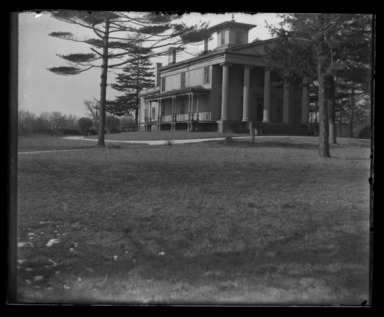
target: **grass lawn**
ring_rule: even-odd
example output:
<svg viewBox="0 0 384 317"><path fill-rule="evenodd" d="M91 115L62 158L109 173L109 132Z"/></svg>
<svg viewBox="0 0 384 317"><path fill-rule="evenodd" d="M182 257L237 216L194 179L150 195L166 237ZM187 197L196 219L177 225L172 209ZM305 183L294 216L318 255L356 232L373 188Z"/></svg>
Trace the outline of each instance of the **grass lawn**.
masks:
<svg viewBox="0 0 384 317"><path fill-rule="evenodd" d="M128 146L112 148L98 148L92 144L80 151L51 152L32 155L18 155L18 293L20 302L141 303L260 304L359 305L368 298L369 176L370 143L366 140L339 139L339 144L331 147L331 159L318 159L315 137L259 137L254 145L247 140L222 141L170 146Z"/></svg>
<svg viewBox="0 0 384 317"><path fill-rule="evenodd" d="M62 137L42 135L32 135L28 136L23 136L18 139L18 151L21 152L49 151L54 150L61 150L84 149L88 149L97 147L97 142L93 142L81 140L76 140L66 139ZM128 144L122 143L114 144L112 140L112 142L107 142L107 145L110 145L112 147L122 147L133 146Z"/></svg>

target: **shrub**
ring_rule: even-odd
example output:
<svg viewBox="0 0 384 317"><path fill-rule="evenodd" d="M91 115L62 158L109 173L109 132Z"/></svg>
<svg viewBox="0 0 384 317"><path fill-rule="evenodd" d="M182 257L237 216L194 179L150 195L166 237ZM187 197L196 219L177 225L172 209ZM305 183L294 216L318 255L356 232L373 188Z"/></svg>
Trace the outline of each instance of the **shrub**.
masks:
<svg viewBox="0 0 384 317"><path fill-rule="evenodd" d="M366 126L365 126L360 130L358 134L358 138L370 139L371 137L371 127L372 126L368 125Z"/></svg>
<svg viewBox="0 0 384 317"><path fill-rule="evenodd" d="M79 129L72 128L69 128L65 129L59 129L60 132L64 135L80 135L80 133Z"/></svg>
<svg viewBox="0 0 384 317"><path fill-rule="evenodd" d="M117 118L113 116L107 116L106 119L106 127L107 133L118 133L120 132L119 128L120 124L120 120Z"/></svg>
<svg viewBox="0 0 384 317"><path fill-rule="evenodd" d="M78 128L81 134L84 135L89 135L91 131L92 124L92 120L88 118L83 117L78 120Z"/></svg>

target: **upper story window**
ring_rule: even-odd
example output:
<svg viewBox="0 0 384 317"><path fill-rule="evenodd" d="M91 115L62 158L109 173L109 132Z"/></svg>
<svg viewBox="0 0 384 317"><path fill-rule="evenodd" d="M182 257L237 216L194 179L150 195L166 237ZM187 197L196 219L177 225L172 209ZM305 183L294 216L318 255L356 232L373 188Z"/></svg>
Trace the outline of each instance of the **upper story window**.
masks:
<svg viewBox="0 0 384 317"><path fill-rule="evenodd" d="M181 74L181 88L185 88L186 86L186 74L187 73L183 72Z"/></svg>
<svg viewBox="0 0 384 317"><path fill-rule="evenodd" d="M221 31L219 34L220 40L220 45L224 45L225 43L225 31Z"/></svg>
<svg viewBox="0 0 384 317"><path fill-rule="evenodd" d="M204 67L204 84L209 83L209 66L205 66L207 67Z"/></svg>
<svg viewBox="0 0 384 317"><path fill-rule="evenodd" d="M165 90L166 83L166 79L167 78L163 77L161 79L161 91L164 92Z"/></svg>

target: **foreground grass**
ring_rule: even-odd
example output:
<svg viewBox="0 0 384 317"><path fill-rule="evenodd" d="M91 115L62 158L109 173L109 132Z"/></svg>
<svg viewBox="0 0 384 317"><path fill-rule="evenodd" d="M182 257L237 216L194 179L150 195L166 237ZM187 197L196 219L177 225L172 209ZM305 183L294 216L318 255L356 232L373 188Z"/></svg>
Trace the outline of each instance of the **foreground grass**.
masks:
<svg viewBox="0 0 384 317"><path fill-rule="evenodd" d="M205 144L109 149L92 148L81 151L19 157L18 200L18 241L33 243L19 248L19 301L32 302L196 303L299 304L341 304L358 305L368 298L369 166L369 142L361 140L343 140L331 150L333 158L325 160L317 158L316 138L257 138L255 145L245 141L210 142ZM47 247L49 239L57 239L57 243Z"/></svg>

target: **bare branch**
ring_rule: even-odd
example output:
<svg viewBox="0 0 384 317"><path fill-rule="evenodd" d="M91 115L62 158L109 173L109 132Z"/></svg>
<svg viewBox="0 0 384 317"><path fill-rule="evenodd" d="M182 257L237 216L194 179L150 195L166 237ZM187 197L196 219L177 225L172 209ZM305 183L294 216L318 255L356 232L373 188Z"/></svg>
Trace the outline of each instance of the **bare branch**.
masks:
<svg viewBox="0 0 384 317"><path fill-rule="evenodd" d="M103 54L99 52L92 48L90 48L90 49L100 56L101 56L102 58Z"/></svg>

